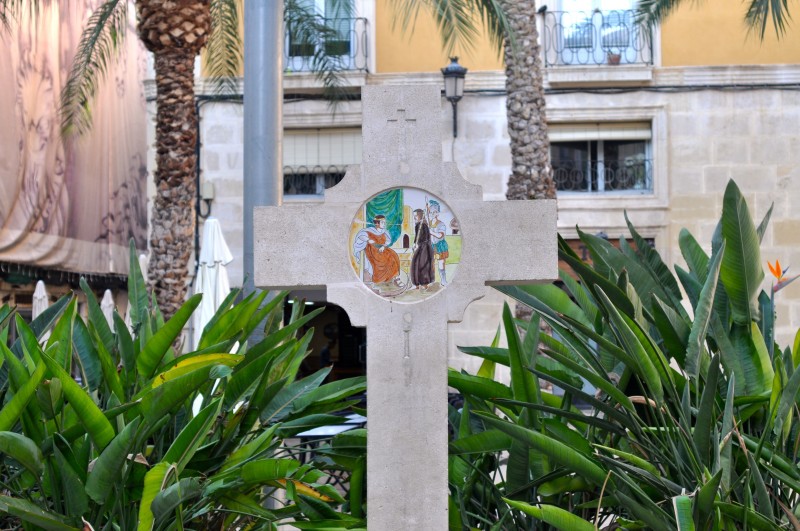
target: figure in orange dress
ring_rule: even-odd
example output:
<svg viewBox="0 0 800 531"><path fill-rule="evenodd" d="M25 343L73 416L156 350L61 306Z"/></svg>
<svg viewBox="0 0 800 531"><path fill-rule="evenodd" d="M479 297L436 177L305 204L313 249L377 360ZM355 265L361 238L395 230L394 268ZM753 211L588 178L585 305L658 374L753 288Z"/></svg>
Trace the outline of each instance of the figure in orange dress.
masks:
<svg viewBox="0 0 800 531"><path fill-rule="evenodd" d="M391 243L389 234L386 230L386 217L378 214L373 220L374 227L368 227L359 231L353 244L353 253L357 261L360 261L360 255L363 250L367 259L364 264L365 271L369 274L372 283L393 282L399 287L403 286L399 276L400 268L400 261L396 252L390 248Z"/></svg>

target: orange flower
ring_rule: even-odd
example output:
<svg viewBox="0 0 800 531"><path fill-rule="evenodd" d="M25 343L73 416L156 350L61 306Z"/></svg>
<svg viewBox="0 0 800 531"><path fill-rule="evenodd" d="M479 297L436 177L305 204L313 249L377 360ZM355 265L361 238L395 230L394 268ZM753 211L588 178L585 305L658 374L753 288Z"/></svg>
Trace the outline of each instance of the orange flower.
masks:
<svg viewBox="0 0 800 531"><path fill-rule="evenodd" d="M783 278L785 272L782 269L779 260L776 260L774 268L769 261L768 264L770 271L775 278L780 282Z"/></svg>

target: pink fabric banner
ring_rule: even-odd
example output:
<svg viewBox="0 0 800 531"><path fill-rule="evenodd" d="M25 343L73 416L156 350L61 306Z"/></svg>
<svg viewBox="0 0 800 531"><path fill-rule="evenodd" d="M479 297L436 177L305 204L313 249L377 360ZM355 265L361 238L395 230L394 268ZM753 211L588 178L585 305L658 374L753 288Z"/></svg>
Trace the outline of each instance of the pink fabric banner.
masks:
<svg viewBox="0 0 800 531"><path fill-rule="evenodd" d="M10 31L0 31L0 224L0 261L78 272L126 274L128 269L128 241L133 238L138 249L147 249L147 183L146 108L143 84L146 68L146 55L135 33L134 9L130 7L127 34L115 62L111 63L99 86L97 97L89 103L93 118L92 130L83 136L62 139L60 134L59 99L84 27L93 9L103 3L99 0L45 1L37 14L26 11Z"/></svg>

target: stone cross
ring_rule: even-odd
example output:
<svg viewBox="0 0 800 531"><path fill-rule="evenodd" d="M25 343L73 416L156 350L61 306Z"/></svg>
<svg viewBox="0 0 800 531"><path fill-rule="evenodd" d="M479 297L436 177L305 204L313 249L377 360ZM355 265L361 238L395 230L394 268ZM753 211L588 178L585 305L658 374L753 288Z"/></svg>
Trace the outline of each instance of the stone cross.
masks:
<svg viewBox="0 0 800 531"><path fill-rule="evenodd" d="M454 163L442 163L442 105L439 87L433 86L366 86L363 90L363 165L351 167L340 184L326 191L324 204L289 204L255 209L255 285L267 289L327 289L327 300L345 309L353 325L367 327L367 419L368 433L367 476L368 528L384 531L413 529L439 531L448 527L447 324L461 321L467 305L484 296L485 286L543 281L557 277L556 224L556 201L483 201L481 188L462 179ZM415 244L409 249L402 248L400 233L409 235ZM398 119L412 123L386 126ZM402 129L413 129L413 136L406 137Z"/></svg>

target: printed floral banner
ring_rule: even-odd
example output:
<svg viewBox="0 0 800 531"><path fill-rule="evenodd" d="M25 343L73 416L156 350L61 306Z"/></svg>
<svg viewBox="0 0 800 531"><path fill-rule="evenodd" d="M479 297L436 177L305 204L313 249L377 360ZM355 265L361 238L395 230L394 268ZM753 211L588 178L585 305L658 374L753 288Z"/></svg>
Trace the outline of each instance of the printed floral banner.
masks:
<svg viewBox="0 0 800 531"><path fill-rule="evenodd" d="M44 2L38 13L26 11L10 31L0 31L0 180L0 261L78 272L127 274L128 264L128 241L133 238L138 249L146 249L147 214L146 109L142 82L146 71L146 55L135 35L134 8L129 9L129 27L117 61L111 64L100 83L97 98L90 103L93 119L92 131L82 136L61 140L58 110L59 99L85 24L93 9L101 5L102 0L71 0L58 2Z"/></svg>

